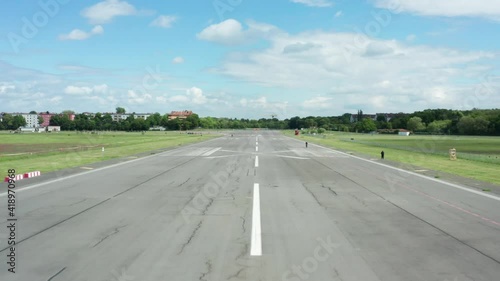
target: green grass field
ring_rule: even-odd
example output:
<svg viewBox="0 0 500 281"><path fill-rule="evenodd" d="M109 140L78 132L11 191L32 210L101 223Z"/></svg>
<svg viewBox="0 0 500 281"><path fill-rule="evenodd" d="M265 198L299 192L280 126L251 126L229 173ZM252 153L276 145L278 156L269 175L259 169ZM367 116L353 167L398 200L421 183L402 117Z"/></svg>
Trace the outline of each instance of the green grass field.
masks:
<svg viewBox="0 0 500 281"><path fill-rule="evenodd" d="M500 137L439 136L415 136L405 137L394 135L381 135L338 133L328 133L324 135L301 135L296 138L349 152L360 153L376 158L380 158L380 152L384 149L386 159L402 163L414 165L424 168L484 181L500 185ZM450 161L448 151L452 148L457 149L458 160ZM293 136L293 132L287 130L286 135Z"/></svg>
<svg viewBox="0 0 500 281"><path fill-rule="evenodd" d="M34 171L49 172L72 167L76 167L91 163L117 158L125 157L144 152L193 143L216 137L216 133L206 134L188 134L176 132L147 132L143 135L139 132L130 133L122 132L106 132L98 134L66 132L54 133L34 133L12 134L5 132L0 132L0 176L5 176L8 169L15 169L19 173ZM101 151L104 146L104 153Z"/></svg>

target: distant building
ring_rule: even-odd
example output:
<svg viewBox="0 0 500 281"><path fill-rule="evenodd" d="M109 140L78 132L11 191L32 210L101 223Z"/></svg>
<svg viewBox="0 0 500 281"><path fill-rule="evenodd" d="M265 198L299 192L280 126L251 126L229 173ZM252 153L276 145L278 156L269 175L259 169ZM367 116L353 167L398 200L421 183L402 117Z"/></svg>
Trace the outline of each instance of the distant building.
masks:
<svg viewBox="0 0 500 281"><path fill-rule="evenodd" d="M25 127L35 128L39 127L38 119L38 115L37 114L23 113L13 113L10 115L15 116L21 116L25 119L26 123L26 125Z"/></svg>
<svg viewBox="0 0 500 281"><path fill-rule="evenodd" d="M46 132L60 132L61 130L60 126L47 126L46 128Z"/></svg>
<svg viewBox="0 0 500 281"><path fill-rule="evenodd" d="M125 114L117 113L113 113L112 115L111 113L112 119L113 121L118 122L122 121L127 119L131 114Z"/></svg>
<svg viewBox="0 0 500 281"><path fill-rule="evenodd" d="M374 121L378 120L377 119L377 115L375 114L363 114L362 117L364 119L372 119ZM350 121L352 123L354 123L358 121L358 115L356 114L351 114Z"/></svg>
<svg viewBox="0 0 500 281"><path fill-rule="evenodd" d="M49 126L51 117L55 115L55 114L50 113L46 112L47 113L39 113L39 116L42 117L43 121L42 125L41 123L40 125L41 127L45 127Z"/></svg>
<svg viewBox="0 0 500 281"><path fill-rule="evenodd" d="M50 120L53 116L57 115L61 115L63 114L58 114L46 112L44 113L39 113L38 116L42 117L43 121L40 125L42 127L46 127L50 125ZM67 115L69 119L69 120L74 121L75 117L75 114L69 114Z"/></svg>
<svg viewBox="0 0 500 281"><path fill-rule="evenodd" d="M384 116L387 122L389 122L392 118L396 116L396 114L390 113L378 113L374 114L363 114L362 117L364 119L372 119L373 121L377 121L378 117L383 116ZM354 123L358 121L358 115L356 114L351 114L350 121L352 123Z"/></svg>
<svg viewBox="0 0 500 281"><path fill-rule="evenodd" d="M410 131L403 129L399 129L399 131L398 135L401 136L410 136Z"/></svg>
<svg viewBox="0 0 500 281"><path fill-rule="evenodd" d="M37 131L37 128L33 127L20 127L16 130L19 132L29 132L33 133Z"/></svg>
<svg viewBox="0 0 500 281"><path fill-rule="evenodd" d="M185 119L193 114L193 112L191 111L186 110L182 111L173 111L168 115L168 119L170 120L177 119Z"/></svg>

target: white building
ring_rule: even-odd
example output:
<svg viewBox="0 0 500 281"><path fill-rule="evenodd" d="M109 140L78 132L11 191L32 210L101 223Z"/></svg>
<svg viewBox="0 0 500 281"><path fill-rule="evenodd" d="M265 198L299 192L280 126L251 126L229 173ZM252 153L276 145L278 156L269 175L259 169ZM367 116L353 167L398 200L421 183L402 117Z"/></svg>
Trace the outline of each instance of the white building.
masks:
<svg viewBox="0 0 500 281"><path fill-rule="evenodd" d="M10 115L15 116L22 116L26 121L26 126L24 127L35 128L39 127L38 118L38 114L20 113L13 113Z"/></svg>

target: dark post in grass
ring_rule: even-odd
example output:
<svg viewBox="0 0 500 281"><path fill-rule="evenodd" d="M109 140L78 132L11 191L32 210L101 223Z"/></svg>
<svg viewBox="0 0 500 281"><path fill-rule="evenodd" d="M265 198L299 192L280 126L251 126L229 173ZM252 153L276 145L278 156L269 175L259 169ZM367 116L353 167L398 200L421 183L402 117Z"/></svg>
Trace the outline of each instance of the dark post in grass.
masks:
<svg viewBox="0 0 500 281"><path fill-rule="evenodd" d="M385 153L384 151L381 151L381 159L384 159Z"/></svg>

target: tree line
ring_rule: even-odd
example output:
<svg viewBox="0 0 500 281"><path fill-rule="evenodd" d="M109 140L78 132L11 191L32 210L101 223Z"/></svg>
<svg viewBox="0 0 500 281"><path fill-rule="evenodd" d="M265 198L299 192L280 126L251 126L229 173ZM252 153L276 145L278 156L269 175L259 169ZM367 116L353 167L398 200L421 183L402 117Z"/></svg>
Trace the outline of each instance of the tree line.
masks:
<svg viewBox="0 0 500 281"><path fill-rule="evenodd" d="M352 114L347 113L340 116L325 117L321 116L295 117L283 120L275 118L247 119L203 117L194 114L184 119L169 119L167 115L156 113L146 119L136 118L132 114L124 120L115 122L110 114L96 113L93 117L85 114L76 114L74 120L70 120L71 111L65 111L61 114L53 116L50 121L50 125L61 126L61 130L88 130L146 131L153 127L162 127L168 130L191 130L199 128L206 129L237 129L256 128L281 129L305 129L319 131L369 132L378 131L384 133L396 133L400 129L405 129L417 134L450 134L473 135L495 135L500 136L500 109L475 109L466 111L443 109L429 109L408 114L404 113L393 114L388 121L385 115L378 115L375 121L370 117L366 117L361 110L351 118ZM5 114L0 125L0 129L14 130L26 124L24 118L20 116L12 116Z"/></svg>

